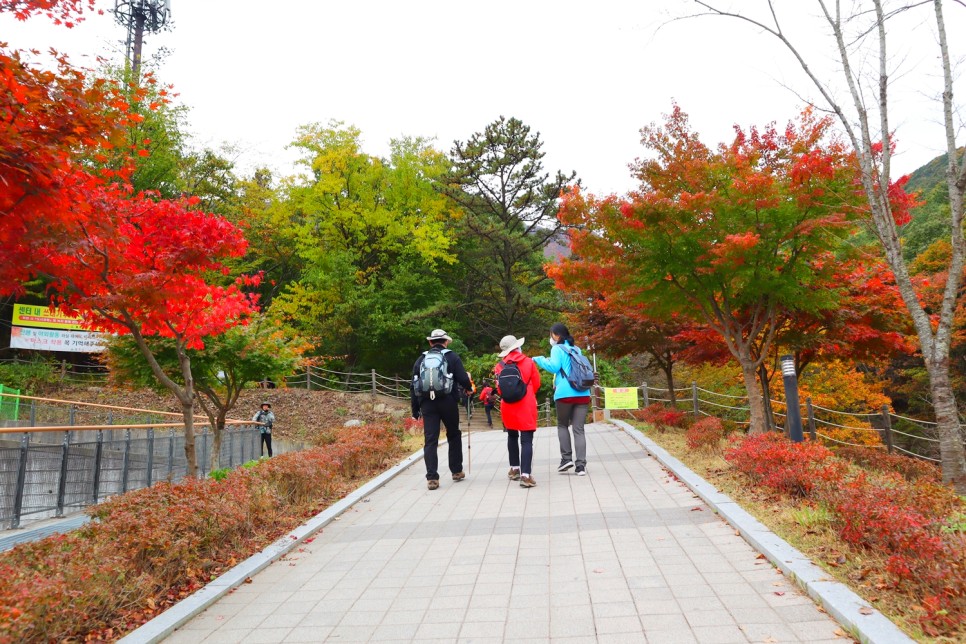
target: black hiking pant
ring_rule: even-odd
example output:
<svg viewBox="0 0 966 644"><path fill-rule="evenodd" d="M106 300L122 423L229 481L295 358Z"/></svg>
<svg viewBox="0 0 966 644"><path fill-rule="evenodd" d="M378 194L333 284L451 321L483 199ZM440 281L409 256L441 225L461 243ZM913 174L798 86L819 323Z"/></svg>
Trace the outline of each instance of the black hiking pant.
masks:
<svg viewBox="0 0 966 644"><path fill-rule="evenodd" d="M268 456L271 457L273 456L272 443L272 435L269 433L261 433L260 450L260 456L262 455L265 447L267 447Z"/></svg>
<svg viewBox="0 0 966 644"><path fill-rule="evenodd" d="M463 471L463 459L461 434L459 428L459 409L457 399L448 395L438 396L435 400L431 400L427 397L422 398L420 402L420 413L423 420L424 434L424 459L427 469L426 480L439 480L438 464L438 447L441 425L445 427L448 444L448 462L451 473L457 473Z"/></svg>

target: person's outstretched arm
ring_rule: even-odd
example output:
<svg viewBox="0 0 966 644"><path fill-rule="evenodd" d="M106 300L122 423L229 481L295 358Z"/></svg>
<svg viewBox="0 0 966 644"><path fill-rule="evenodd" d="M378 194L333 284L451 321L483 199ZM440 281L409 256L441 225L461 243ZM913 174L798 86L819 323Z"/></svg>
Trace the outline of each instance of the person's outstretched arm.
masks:
<svg viewBox="0 0 966 644"><path fill-rule="evenodd" d="M558 373L563 369L564 363L567 357L563 349L558 346L553 346L549 357L537 356L533 358L534 362L540 367L549 372L554 374Z"/></svg>

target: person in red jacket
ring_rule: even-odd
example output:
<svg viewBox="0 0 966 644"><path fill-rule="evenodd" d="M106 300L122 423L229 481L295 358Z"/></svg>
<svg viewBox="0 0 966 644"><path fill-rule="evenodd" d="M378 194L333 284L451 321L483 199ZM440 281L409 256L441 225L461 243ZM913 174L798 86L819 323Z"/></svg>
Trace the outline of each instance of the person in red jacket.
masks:
<svg viewBox="0 0 966 644"><path fill-rule="evenodd" d="M541 383L539 372L532 360L520 351L520 347L524 344L525 338L518 339L512 335L506 335L500 341L500 361L494 369L497 389L501 399L501 417L507 436L510 469L508 473L509 480L519 480L521 486L527 488L534 487L536 483L532 475L533 440L537 425L538 416L536 395ZM523 392L525 386L525 391L519 399L513 392Z"/></svg>
<svg viewBox="0 0 966 644"><path fill-rule="evenodd" d="M484 387L481 392L479 399L483 405L487 420L488 427L492 428L492 411L495 404L495 390L484 380Z"/></svg>

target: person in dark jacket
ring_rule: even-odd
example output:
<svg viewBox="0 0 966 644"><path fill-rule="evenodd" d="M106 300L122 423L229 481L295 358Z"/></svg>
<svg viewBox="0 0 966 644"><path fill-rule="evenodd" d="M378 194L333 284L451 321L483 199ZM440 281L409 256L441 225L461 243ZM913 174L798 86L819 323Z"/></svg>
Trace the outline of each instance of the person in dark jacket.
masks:
<svg viewBox="0 0 966 644"><path fill-rule="evenodd" d="M260 423L260 455L262 455L264 448L267 447L268 456L273 457L272 442L272 430L275 420L275 416L271 409L271 404L267 402L263 402L260 407L260 411L256 412L253 418L253 422Z"/></svg>
<svg viewBox="0 0 966 644"><path fill-rule="evenodd" d="M536 393L541 384L540 374L533 361L519 350L526 338L518 339L512 335L502 337L500 344L500 354L501 362L494 368L497 378L497 390L503 398L501 404L501 419L506 432L510 467L508 474L509 480L519 480L522 487L529 488L537 485L532 473L533 441L537 427L538 415ZM522 399L515 402L508 402L500 388L500 375L508 364L514 364L520 372L520 378L526 385L526 392Z"/></svg>
<svg viewBox="0 0 966 644"><path fill-rule="evenodd" d="M424 459L427 471L427 489L434 490L439 487L438 456L438 443L441 424L446 428L449 466L454 482L464 480L462 444L459 422L459 386L470 392L474 392L475 388L459 356L447 347L453 339L441 329L435 329L427 338L431 347L417 359L412 369L411 399L412 417L417 420L423 418L424 442ZM434 392L424 393L419 389L423 363L430 352L441 353L451 380L449 393Z"/></svg>

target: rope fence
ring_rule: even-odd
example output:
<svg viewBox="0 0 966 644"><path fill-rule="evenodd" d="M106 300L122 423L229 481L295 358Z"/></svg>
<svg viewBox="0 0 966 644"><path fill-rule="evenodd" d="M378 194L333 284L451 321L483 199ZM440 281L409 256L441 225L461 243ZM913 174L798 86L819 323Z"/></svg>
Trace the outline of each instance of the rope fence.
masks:
<svg viewBox="0 0 966 644"><path fill-rule="evenodd" d="M806 397L801 406L802 418L807 424L807 431L811 438L832 445L868 447L901 453L936 463L940 462L935 422L896 414L885 405L878 411L859 411L837 410L815 404ZM693 383L690 388L674 388L674 393L688 394L669 397L670 389L650 386L645 382L638 388L643 408L659 402L689 412L695 417L715 417L741 425L750 425L750 407L746 404L723 404L722 399L747 402L747 395L737 395L733 393L716 392ZM786 401L770 399L771 407L766 410L766 420L771 428L788 432L777 422L788 416L777 410L787 407ZM875 434L879 440L871 440L866 443L857 442L861 435ZM848 419L856 419L860 424Z"/></svg>
<svg viewBox="0 0 966 644"><path fill-rule="evenodd" d="M802 419L806 420L810 437L830 444L855 445L855 437L850 438L849 433L876 433L882 442L865 446L883 447L890 452L896 451L938 463L938 440L935 421L913 418L891 412L886 405L878 411L855 411L831 409L814 403L807 397L802 406ZM408 379L380 374L373 370L366 372L342 371L315 366L308 367L284 378L284 386L309 390L364 394L398 400L409 400L410 384ZM750 409L747 404L747 395L709 390L693 382L690 387L656 387L645 383L638 387L644 407L659 403L690 411L695 416L713 416L741 425L750 424ZM103 367L69 365L62 363L59 368L62 380L69 382L75 379L84 382L109 379ZM779 429L776 420L787 416L773 408L787 405L784 400L768 400L772 407L766 410L766 420L773 429ZM540 415L553 425L552 400L540 404ZM68 425L90 411L75 409ZM1 363L31 363L20 359L5 359ZM833 429L846 435L831 437L829 429ZM595 392L595 401L602 400L602 390ZM847 419L860 419L864 426L851 423ZM159 422L159 418L153 418L144 422ZM827 431L819 432L817 427L824 427ZM132 418L124 422L138 422Z"/></svg>

